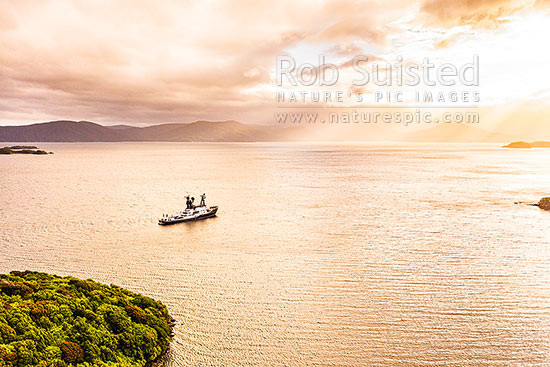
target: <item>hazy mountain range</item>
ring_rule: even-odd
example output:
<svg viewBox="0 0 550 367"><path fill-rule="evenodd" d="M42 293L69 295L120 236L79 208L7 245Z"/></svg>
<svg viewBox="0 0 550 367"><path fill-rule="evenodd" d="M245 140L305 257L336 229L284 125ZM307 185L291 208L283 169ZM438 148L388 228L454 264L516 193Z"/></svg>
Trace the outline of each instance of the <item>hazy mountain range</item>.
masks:
<svg viewBox="0 0 550 367"><path fill-rule="evenodd" d="M242 142L265 141L284 141L289 139L292 128L287 128L256 125L249 125L234 121L213 122L209 121L198 121L190 123L184 123L164 124L145 127L137 127L125 125L103 126L96 123L85 121L54 121L20 126L6 126L0 127L0 141L9 142L118 142L141 141L188 142Z"/></svg>
<svg viewBox="0 0 550 367"><path fill-rule="evenodd" d="M390 136L381 131L376 135L366 127L358 125L340 125L326 126L324 130L322 125L284 125L258 125L246 124L236 121L198 121L190 123L174 123L140 127L124 125L106 126L86 121L70 121L62 120L18 126L0 126L0 141L5 142L136 142L140 141L177 142L264 142L287 141L307 141L386 140L424 142L494 142L502 143L509 142L513 137L484 130L476 126L461 124L444 124L412 131L405 128L401 134L395 132Z"/></svg>

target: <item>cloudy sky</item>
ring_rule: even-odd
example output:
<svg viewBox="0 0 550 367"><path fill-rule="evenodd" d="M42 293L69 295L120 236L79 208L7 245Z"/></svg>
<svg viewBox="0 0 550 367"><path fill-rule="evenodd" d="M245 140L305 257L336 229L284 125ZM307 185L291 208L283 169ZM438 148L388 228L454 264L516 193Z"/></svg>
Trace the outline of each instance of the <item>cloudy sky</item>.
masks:
<svg viewBox="0 0 550 367"><path fill-rule="evenodd" d="M343 68L354 55L368 55L374 60L394 61L397 56L402 56L406 62L420 61L426 57L439 62L470 63L474 54L480 55L480 107L497 111L506 111L511 115L531 111L533 106L545 117L550 99L550 49L547 38L550 33L550 0L442 0L318 1L296 0L263 1L253 0L152 1L134 0L0 0L0 125L13 125L59 119L89 120L107 124L140 124L234 119L251 123L272 123L276 89L275 74L276 56L291 55L301 62L316 60L319 53Z"/></svg>

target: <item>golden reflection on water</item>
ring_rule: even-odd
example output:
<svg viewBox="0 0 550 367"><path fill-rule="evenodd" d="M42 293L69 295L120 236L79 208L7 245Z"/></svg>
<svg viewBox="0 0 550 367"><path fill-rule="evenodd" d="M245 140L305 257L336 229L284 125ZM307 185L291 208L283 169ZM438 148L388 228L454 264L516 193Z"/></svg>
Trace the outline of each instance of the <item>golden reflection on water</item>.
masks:
<svg viewBox="0 0 550 367"><path fill-rule="evenodd" d="M550 234L548 230L549 214L513 201L535 201L548 194L550 150L511 151L489 146L430 145L214 144L48 144L43 147L56 153L45 157L16 156L0 157L0 219L0 271L31 269L119 284L162 300L177 320L172 349L163 362L165 366L203 365L208 366L409 366L432 365L467 366L542 365L550 364ZM186 193L197 195L206 191L209 204L221 206L218 217L200 222L161 227L155 223L160 215L183 208Z"/></svg>

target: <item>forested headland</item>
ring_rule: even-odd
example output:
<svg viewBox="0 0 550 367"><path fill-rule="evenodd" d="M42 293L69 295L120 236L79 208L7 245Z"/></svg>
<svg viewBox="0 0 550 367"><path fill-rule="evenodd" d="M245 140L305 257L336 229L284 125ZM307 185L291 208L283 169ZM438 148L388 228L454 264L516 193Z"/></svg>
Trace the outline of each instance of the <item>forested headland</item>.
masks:
<svg viewBox="0 0 550 367"><path fill-rule="evenodd" d="M163 304L150 298L114 285L106 285L90 280L83 280L71 277L61 277L44 273L24 271L26 272L12 272L8 275L0 275L0 367L17 366L73 366L77 367L92 366L144 366L155 360L166 351L169 345L173 320Z"/></svg>

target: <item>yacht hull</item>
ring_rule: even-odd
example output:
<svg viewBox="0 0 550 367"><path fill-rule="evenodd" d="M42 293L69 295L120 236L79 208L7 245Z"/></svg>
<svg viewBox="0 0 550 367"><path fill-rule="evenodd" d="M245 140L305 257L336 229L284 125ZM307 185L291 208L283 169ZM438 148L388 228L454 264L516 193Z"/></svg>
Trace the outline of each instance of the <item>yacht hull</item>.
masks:
<svg viewBox="0 0 550 367"><path fill-rule="evenodd" d="M205 213L197 216L176 218L178 217L170 218L168 218L164 220L159 220L158 225L164 225L162 226L175 224L185 222L201 220L209 218L216 216L216 214L218 209L217 205L209 208L208 212Z"/></svg>

